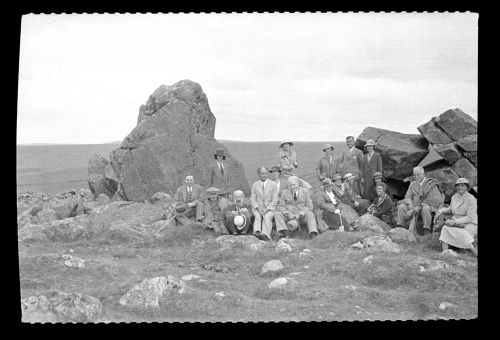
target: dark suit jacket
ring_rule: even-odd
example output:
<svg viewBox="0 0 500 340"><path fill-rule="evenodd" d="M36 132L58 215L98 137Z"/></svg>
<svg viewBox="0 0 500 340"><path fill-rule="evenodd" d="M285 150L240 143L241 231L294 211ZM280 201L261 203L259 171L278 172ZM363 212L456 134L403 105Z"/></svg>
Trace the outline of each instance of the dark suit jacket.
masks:
<svg viewBox="0 0 500 340"><path fill-rule="evenodd" d="M373 215L379 218L383 215L389 215L389 217L392 213L392 209L393 205L392 199L387 195L386 195L385 199L381 200L378 196L373 200L373 204L375 205L375 211Z"/></svg>
<svg viewBox="0 0 500 340"><path fill-rule="evenodd" d="M316 168L316 172L319 179L321 175L322 177L332 178L335 174L339 172L339 161L336 157L332 156L332 160L331 161L324 156L319 160L319 161Z"/></svg>
<svg viewBox="0 0 500 340"><path fill-rule="evenodd" d="M372 177L373 173L377 172L381 172L383 175L383 168L382 159L379 153L375 152L374 152L372 157L371 158L369 162L368 159L368 153L363 155L363 160L361 172L366 184L367 180L372 181Z"/></svg>
<svg viewBox="0 0 500 340"><path fill-rule="evenodd" d="M230 193L230 189L231 171L229 165L225 162L223 162L224 171L224 175L222 175L221 171L216 161L214 161L209 168L209 187L216 187L220 190L219 194L225 194Z"/></svg>
<svg viewBox="0 0 500 340"><path fill-rule="evenodd" d="M204 190L201 186L197 184L193 184L192 191L192 201L200 201L204 200L205 196ZM187 198L187 187L185 184L183 185L177 189L175 196L175 201L178 202L186 202Z"/></svg>
<svg viewBox="0 0 500 340"><path fill-rule="evenodd" d="M336 200L336 203L333 203L330 197L325 191L324 189L319 196L318 194L318 200L319 208L323 210L336 209L337 205L340 201L341 200Z"/></svg>

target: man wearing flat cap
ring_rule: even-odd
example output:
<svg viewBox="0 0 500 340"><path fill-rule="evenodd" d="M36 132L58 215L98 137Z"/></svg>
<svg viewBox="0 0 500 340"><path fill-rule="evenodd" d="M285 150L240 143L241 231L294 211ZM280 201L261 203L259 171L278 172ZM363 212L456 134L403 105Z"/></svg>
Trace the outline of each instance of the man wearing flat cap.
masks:
<svg viewBox="0 0 500 340"><path fill-rule="evenodd" d="M231 171L229 166L223 161L227 158L223 149L217 149L214 157L216 161L210 166L209 171L209 186L218 188L220 191L218 195L229 199L230 189Z"/></svg>
<svg viewBox="0 0 500 340"><path fill-rule="evenodd" d="M209 229L214 229L215 232L219 234L227 234L227 231L224 225L224 216L223 212L226 210L229 205L229 201L225 198L219 195L219 189L215 187L211 187L206 190L207 197L204 202L204 216L203 223L207 225Z"/></svg>
<svg viewBox="0 0 500 340"><path fill-rule="evenodd" d="M259 180L253 183L251 191L251 197L250 197L254 219L253 227L255 236L262 240L271 240L272 222L273 216L278 203L278 189L275 182L268 179L268 171L266 167L260 167L257 171L259 178Z"/></svg>
<svg viewBox="0 0 500 340"><path fill-rule="evenodd" d="M296 170L295 170L298 166L297 157L296 152L291 148L294 143L290 141L286 140L280 144L280 150L278 156L279 161L282 171L282 175L286 180L290 176L296 176Z"/></svg>
<svg viewBox="0 0 500 340"><path fill-rule="evenodd" d="M287 189L283 191L280 197L278 207L274 217L276 222L276 226L280 237L289 237L289 232L299 228L301 224L307 224L308 231L311 239L312 238L316 237L318 233L316 221L313 211L313 205L310 194L308 190L299 186L299 179L295 176L290 176L288 179L289 184Z"/></svg>
<svg viewBox="0 0 500 340"><path fill-rule="evenodd" d="M349 173L353 176L353 180L350 186L356 196L357 195L362 196L361 173L363 162L363 152L355 147L355 140L353 136L349 136L346 138L347 150L342 153L339 164L340 172L342 176L344 176Z"/></svg>
<svg viewBox="0 0 500 340"><path fill-rule="evenodd" d="M175 203L186 203L187 207L187 211L182 214L176 215L175 220L180 223L184 226L191 224L193 221L190 219L195 218L197 222L203 221L203 216L204 208L203 201L205 197L204 191L202 187L194 182L194 178L191 174L185 177L185 182L182 186L177 189L175 196Z"/></svg>
<svg viewBox="0 0 500 340"><path fill-rule="evenodd" d="M324 155L319 161L316 168L316 172L320 183L326 178L332 178L334 174L338 173L338 160L334 158L333 153L334 147L330 144L324 144L323 149Z"/></svg>
<svg viewBox="0 0 500 340"><path fill-rule="evenodd" d="M233 194L233 202L230 203L224 212L224 224L230 235L234 235L247 234L247 233L251 226L252 220L252 207L245 199L243 191L239 190L235 190Z"/></svg>

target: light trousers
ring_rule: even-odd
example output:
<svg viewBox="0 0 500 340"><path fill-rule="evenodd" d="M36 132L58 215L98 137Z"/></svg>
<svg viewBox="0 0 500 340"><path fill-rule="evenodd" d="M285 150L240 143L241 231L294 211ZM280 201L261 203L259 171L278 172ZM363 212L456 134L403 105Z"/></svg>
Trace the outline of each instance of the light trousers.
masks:
<svg viewBox="0 0 500 340"><path fill-rule="evenodd" d="M272 224L274 213L273 211L268 211L263 217L258 210L254 210L253 213L254 217L253 230L254 232L258 231L265 235L270 239L271 239Z"/></svg>

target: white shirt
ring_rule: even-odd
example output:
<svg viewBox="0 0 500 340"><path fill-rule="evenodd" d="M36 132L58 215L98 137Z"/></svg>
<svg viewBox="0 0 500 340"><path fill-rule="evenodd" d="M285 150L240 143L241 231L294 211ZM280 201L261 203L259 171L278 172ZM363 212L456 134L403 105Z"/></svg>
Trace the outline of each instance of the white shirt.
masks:
<svg viewBox="0 0 500 340"><path fill-rule="evenodd" d="M278 184L277 185L277 191L279 192L281 182L278 178L278 181L274 183Z"/></svg>
<svg viewBox="0 0 500 340"><path fill-rule="evenodd" d="M192 192L192 187L187 186L187 192L190 193Z"/></svg>
<svg viewBox="0 0 500 340"><path fill-rule="evenodd" d="M331 200L333 204L337 204L335 197L333 193L334 192L329 192L325 190L326 194L327 193Z"/></svg>
<svg viewBox="0 0 500 340"><path fill-rule="evenodd" d="M260 181L262 183L260 184L262 188L263 185L263 193L265 190L265 188L268 181L268 180L267 178L264 182Z"/></svg>
<svg viewBox="0 0 500 340"><path fill-rule="evenodd" d="M221 162L217 161L218 164L220 169L223 170L224 170L223 164Z"/></svg>
<svg viewBox="0 0 500 340"><path fill-rule="evenodd" d="M348 156L350 156L352 152L355 147L356 146L352 146L354 147L348 148Z"/></svg>

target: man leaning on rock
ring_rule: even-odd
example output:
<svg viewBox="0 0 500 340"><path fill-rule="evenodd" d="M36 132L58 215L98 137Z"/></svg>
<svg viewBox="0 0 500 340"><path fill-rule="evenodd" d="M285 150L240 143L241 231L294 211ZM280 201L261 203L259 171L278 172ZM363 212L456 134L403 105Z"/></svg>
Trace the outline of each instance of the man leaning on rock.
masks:
<svg viewBox="0 0 500 340"><path fill-rule="evenodd" d="M182 186L177 189L175 196L175 203L186 203L188 208L186 212L182 214L176 214L175 220L180 223L184 226L191 224L192 222L191 218L195 217L196 222L201 222L203 219L204 206L203 201L205 197L203 188L199 185L194 183L194 177L190 175L185 177L185 182Z"/></svg>
<svg viewBox="0 0 500 340"><path fill-rule="evenodd" d="M226 156L223 149L217 149L214 157L216 161L210 166L209 171L209 186L218 188L220 191L218 195L227 198L229 198L230 191L231 171L229 166L225 162Z"/></svg>
<svg viewBox="0 0 500 340"><path fill-rule="evenodd" d="M432 221L432 212L436 213L441 205L444 203L444 196L439 189L439 182L434 179L425 177L425 170L421 167L414 167L413 172L415 180L411 182L408 189L404 200L400 201L398 205L398 210L397 221L398 227L408 228L410 220L413 225L409 225L415 234L415 219L421 214L423 225L424 235L430 234L430 230Z"/></svg>

